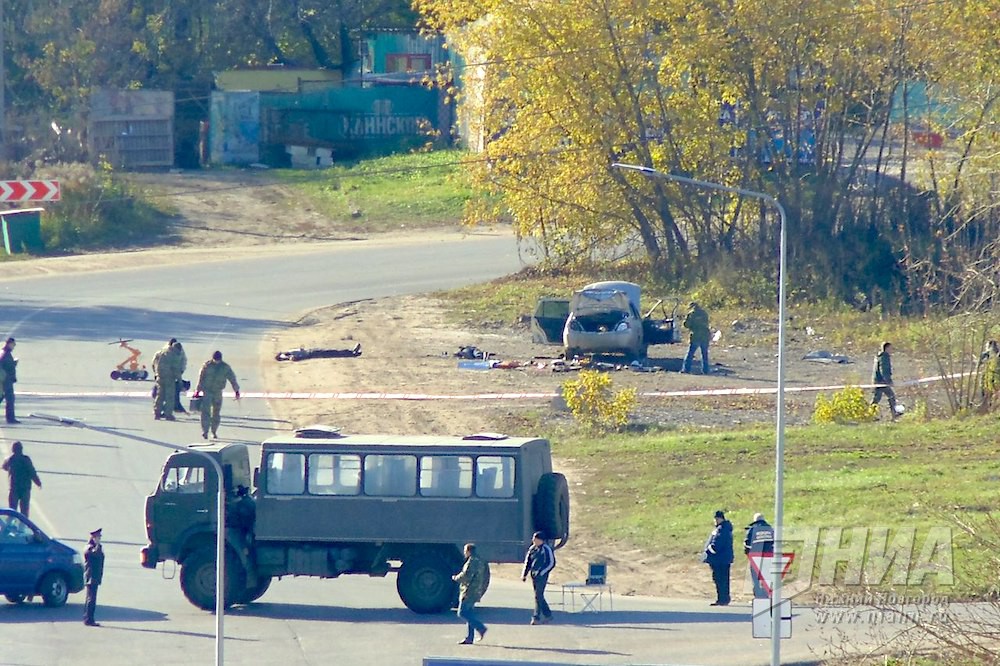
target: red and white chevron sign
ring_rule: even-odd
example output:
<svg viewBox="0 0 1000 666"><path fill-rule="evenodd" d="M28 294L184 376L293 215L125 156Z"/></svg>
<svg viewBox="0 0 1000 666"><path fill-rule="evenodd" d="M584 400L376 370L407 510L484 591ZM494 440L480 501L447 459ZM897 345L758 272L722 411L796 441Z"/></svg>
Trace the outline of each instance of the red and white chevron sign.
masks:
<svg viewBox="0 0 1000 666"><path fill-rule="evenodd" d="M60 188L59 181L51 180L6 180L0 182L0 201L9 202L40 201L60 201Z"/></svg>

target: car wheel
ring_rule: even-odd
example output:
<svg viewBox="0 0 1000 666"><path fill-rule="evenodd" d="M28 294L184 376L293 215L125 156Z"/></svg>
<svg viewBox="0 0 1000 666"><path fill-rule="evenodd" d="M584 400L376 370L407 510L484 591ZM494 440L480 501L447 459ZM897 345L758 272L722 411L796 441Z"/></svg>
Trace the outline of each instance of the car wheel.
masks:
<svg viewBox="0 0 1000 666"><path fill-rule="evenodd" d="M65 575L58 573L50 573L43 578L39 590L45 606L50 607L60 607L66 604L69 593L69 587Z"/></svg>
<svg viewBox="0 0 1000 666"><path fill-rule="evenodd" d="M457 584L450 578L455 569L440 553L429 551L422 551L406 557L397 576L397 590L401 600L412 611L422 614L438 613L449 609L456 594Z"/></svg>
<svg viewBox="0 0 1000 666"><path fill-rule="evenodd" d="M258 577L258 582L256 586L252 588L247 588L237 595L236 603L241 604L249 604L263 596L271 585L273 577L267 576L265 577Z"/></svg>
<svg viewBox="0 0 1000 666"><path fill-rule="evenodd" d="M4 595L6 600L13 604L23 604L27 596L23 594L8 594Z"/></svg>

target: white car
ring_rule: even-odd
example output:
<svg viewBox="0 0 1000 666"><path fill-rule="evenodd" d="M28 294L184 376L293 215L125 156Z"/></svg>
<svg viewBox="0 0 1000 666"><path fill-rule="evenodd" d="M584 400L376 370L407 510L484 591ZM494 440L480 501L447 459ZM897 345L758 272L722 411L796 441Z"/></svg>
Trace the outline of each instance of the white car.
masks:
<svg viewBox="0 0 1000 666"><path fill-rule="evenodd" d="M569 314L563 329L563 344L567 360L582 354L621 354L631 359L641 359L646 357L648 343L645 339L643 319L639 309L640 289L639 285L627 282L608 281L591 284L574 293L570 303Z"/></svg>

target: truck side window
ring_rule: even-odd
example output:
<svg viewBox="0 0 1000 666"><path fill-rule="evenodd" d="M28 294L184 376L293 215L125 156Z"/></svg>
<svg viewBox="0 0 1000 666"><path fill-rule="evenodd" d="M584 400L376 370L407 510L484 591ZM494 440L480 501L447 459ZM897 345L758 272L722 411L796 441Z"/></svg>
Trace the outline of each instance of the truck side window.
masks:
<svg viewBox="0 0 1000 666"><path fill-rule="evenodd" d="M267 456L266 473L266 493L281 495L302 494L305 490L305 455L296 453L271 453Z"/></svg>
<svg viewBox="0 0 1000 666"><path fill-rule="evenodd" d="M472 493L472 458L468 456L452 456L423 456L420 460L420 492L421 496L438 497L469 497Z"/></svg>
<svg viewBox="0 0 1000 666"><path fill-rule="evenodd" d="M366 495L403 497L416 495L417 471L416 457L409 455L367 455L364 461L364 490Z"/></svg>
<svg viewBox="0 0 1000 666"><path fill-rule="evenodd" d="M506 456L481 456L476 459L476 493L477 497L500 498L509 498L514 496L514 458Z"/></svg>
<svg viewBox="0 0 1000 666"><path fill-rule="evenodd" d="M310 454L308 460L308 490L309 494L326 495L360 495L361 460L359 455L351 454Z"/></svg>
<svg viewBox="0 0 1000 666"><path fill-rule="evenodd" d="M165 492L173 492L185 494L193 494L205 492L205 468L200 466L190 467L173 467L168 469L165 474L162 483L162 487Z"/></svg>

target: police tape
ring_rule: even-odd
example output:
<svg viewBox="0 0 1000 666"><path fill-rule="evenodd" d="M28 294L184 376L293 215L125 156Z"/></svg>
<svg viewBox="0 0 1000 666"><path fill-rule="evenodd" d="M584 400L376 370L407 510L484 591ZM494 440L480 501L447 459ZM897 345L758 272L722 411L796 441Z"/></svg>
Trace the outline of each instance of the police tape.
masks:
<svg viewBox="0 0 1000 666"><path fill-rule="evenodd" d="M455 401L550 400L561 397L561 392L519 392L464 394L438 394L379 392L241 392L241 398L277 400L364 400L405 401ZM695 389L639 392L638 396L650 398L741 396L754 396L777 395L778 387L736 387L735 388ZM101 398L151 399L149 391L101 391L85 392L25 391L17 393L19 397L32 397L53 399L64 398L74 398L78 399ZM838 391L850 387L865 389L875 389L879 384L841 384L835 385L783 387L784 393L816 393L826 391ZM970 373L956 373L916 379L894 384L894 388L923 385L945 380L960 378ZM234 399L234 393L224 393L222 397ZM181 394L189 398L191 394Z"/></svg>

